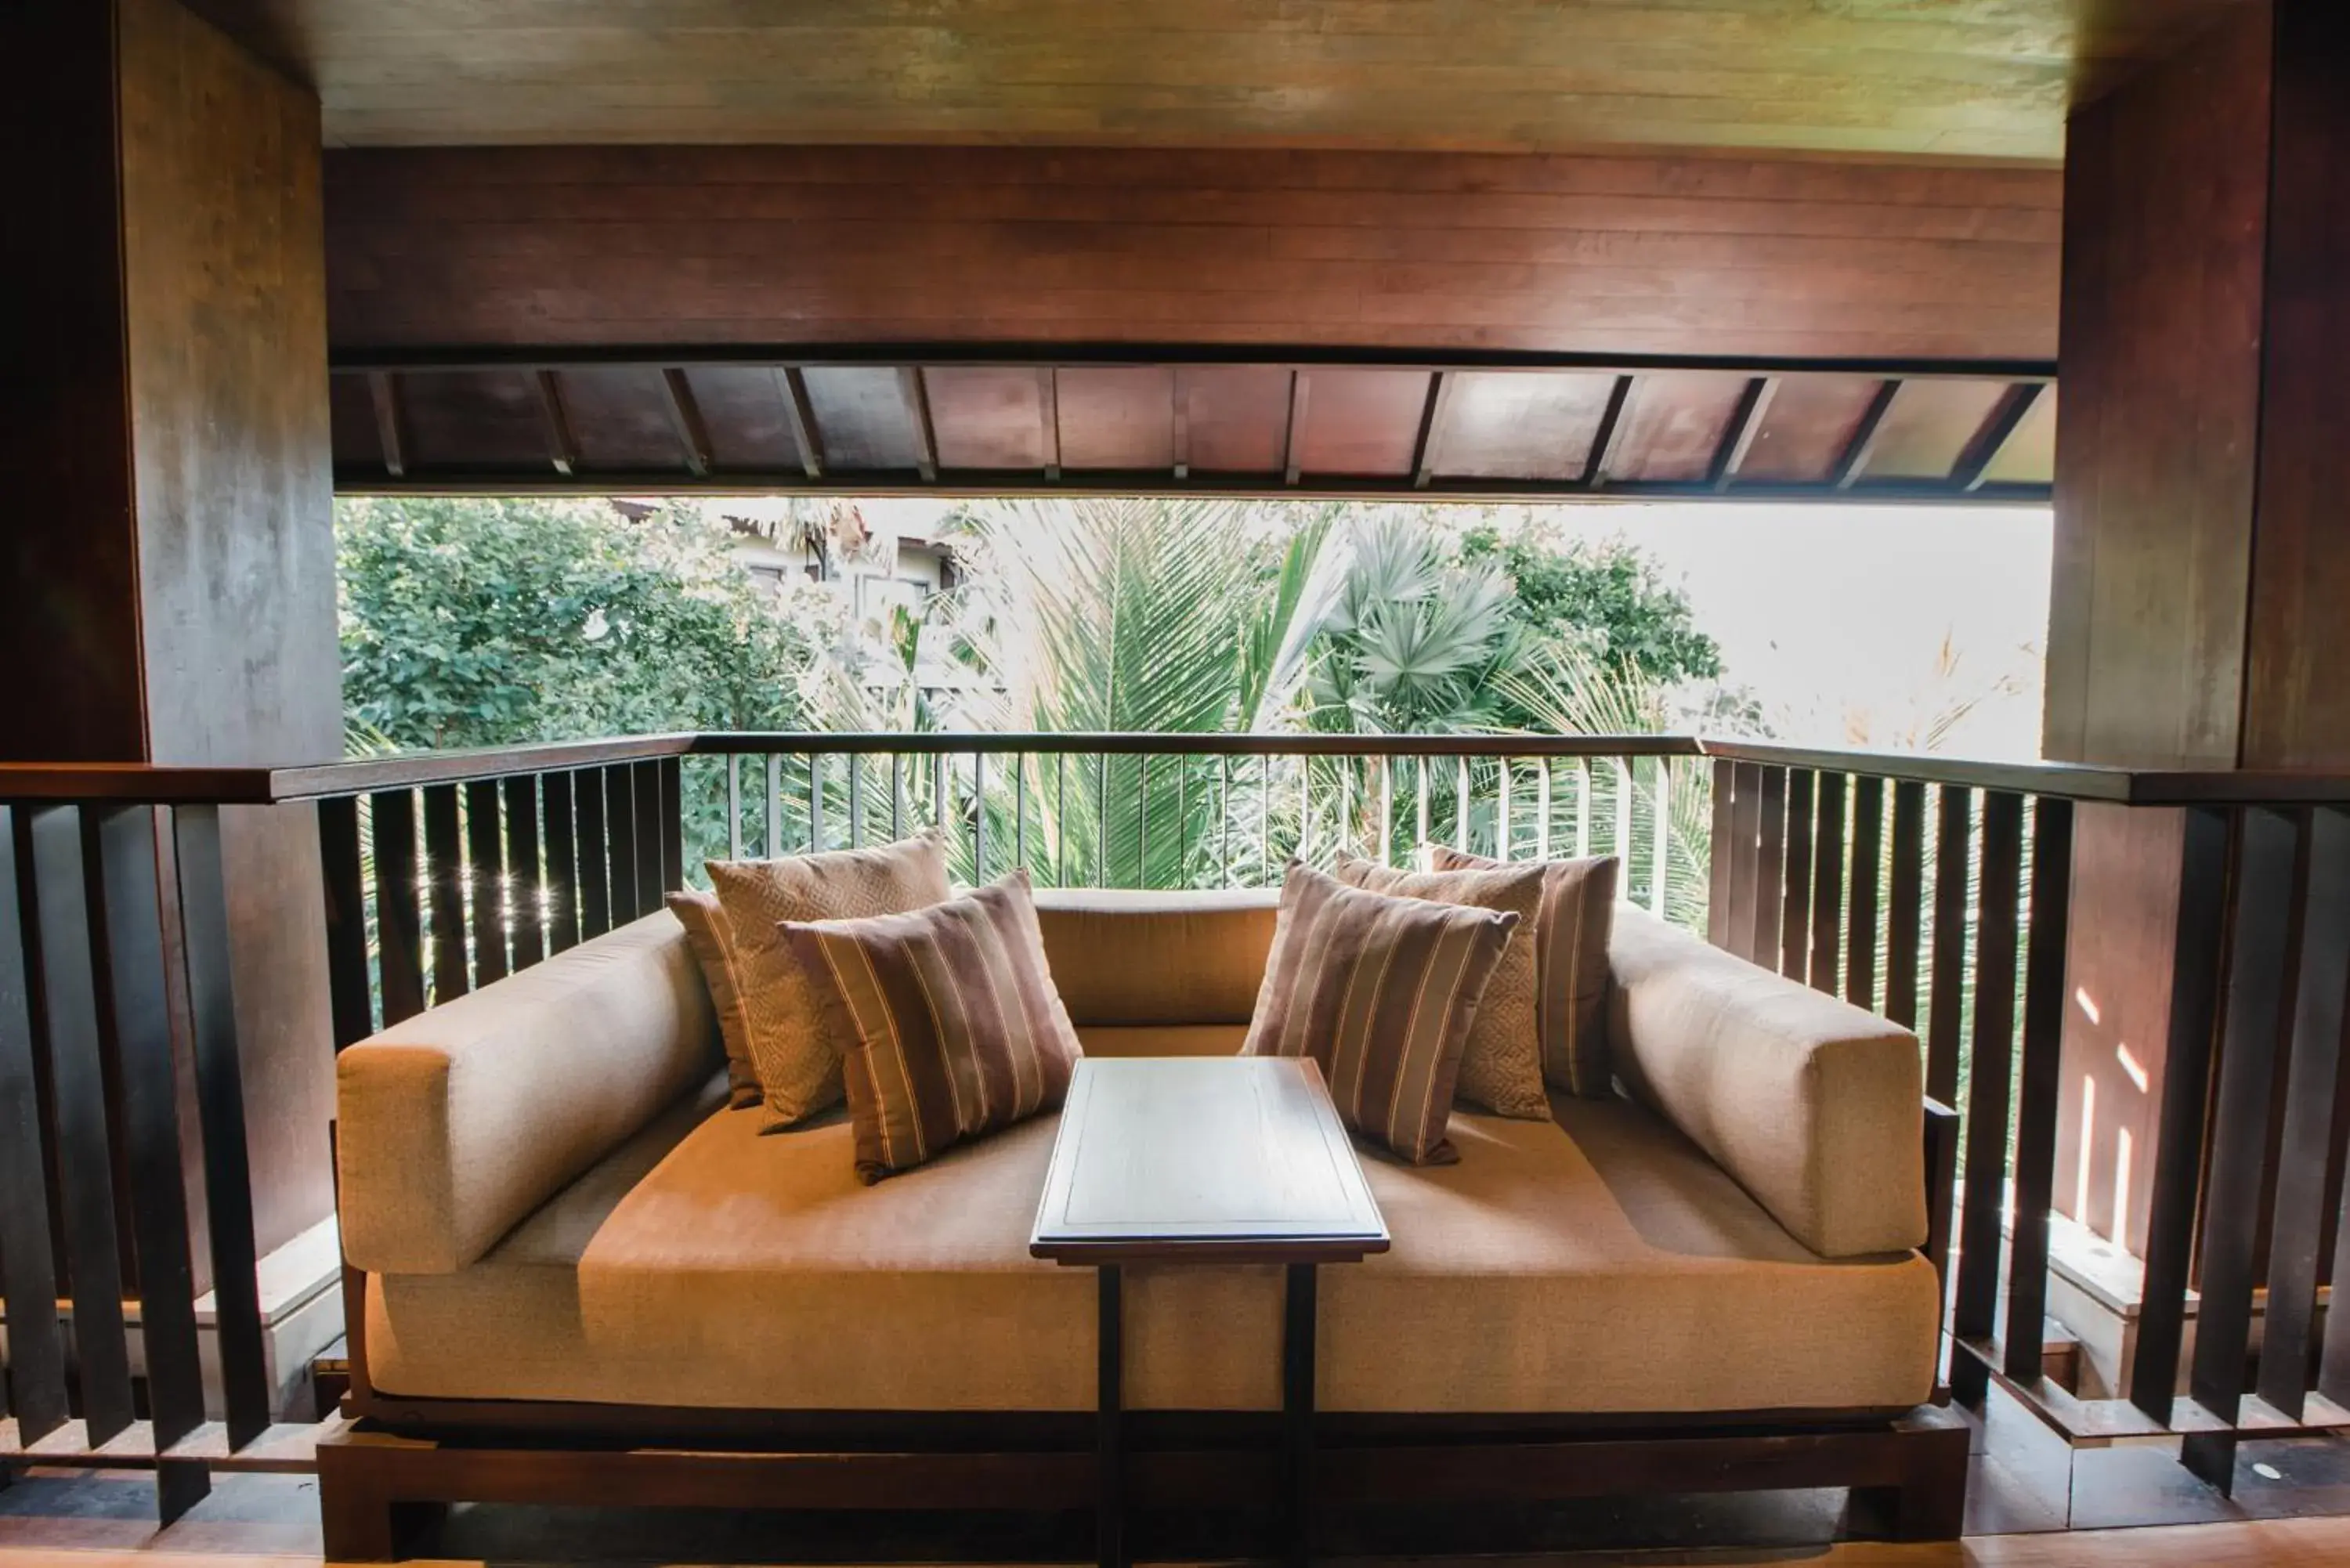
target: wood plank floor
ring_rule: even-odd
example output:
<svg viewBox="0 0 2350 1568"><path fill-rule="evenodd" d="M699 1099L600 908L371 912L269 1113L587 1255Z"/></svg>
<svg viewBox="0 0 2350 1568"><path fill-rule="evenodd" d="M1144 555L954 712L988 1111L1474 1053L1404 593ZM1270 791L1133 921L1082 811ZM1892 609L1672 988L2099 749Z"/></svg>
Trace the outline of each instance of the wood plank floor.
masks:
<svg viewBox="0 0 2350 1568"><path fill-rule="evenodd" d="M1770 1565L1773 1568L2307 1568L2350 1563L2350 1519L2275 1521L2063 1534L1977 1538L1956 1546L1849 1544L1819 1551L1682 1552L1559 1555L1461 1560L1485 1568L1660 1568L1669 1565ZM5 1529L0 1529L0 1568L318 1568L318 1556L204 1551L93 1551L8 1545ZM1443 1568L1440 1559L1352 1559L1352 1568ZM415 1568L488 1568L478 1559L420 1560Z"/></svg>

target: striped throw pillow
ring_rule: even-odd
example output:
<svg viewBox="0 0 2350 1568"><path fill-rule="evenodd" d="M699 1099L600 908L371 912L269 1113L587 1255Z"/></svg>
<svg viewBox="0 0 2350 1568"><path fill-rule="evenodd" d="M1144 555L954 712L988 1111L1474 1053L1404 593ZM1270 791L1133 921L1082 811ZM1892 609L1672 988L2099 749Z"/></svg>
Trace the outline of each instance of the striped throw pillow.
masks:
<svg viewBox="0 0 2350 1568"><path fill-rule="evenodd" d="M922 1163L948 1148L1061 1105L1082 1050L1050 976L1025 871L1016 871L993 886L912 912L840 920L783 923L781 929L811 974L840 1049L858 1175L868 1185Z"/></svg>
<svg viewBox="0 0 2350 1568"><path fill-rule="evenodd" d="M1322 1069L1342 1121L1415 1164L1449 1163L1459 1158L1446 1135L1459 1069L1480 1001L1520 919L1513 913L1355 889L1294 859L1285 877L1274 940L1243 1054L1312 1057Z"/></svg>
<svg viewBox="0 0 2350 1568"><path fill-rule="evenodd" d="M1534 930L1537 973L1536 1025L1541 1041L1544 1075L1553 1086L1583 1097L1607 1097L1612 1094L1612 1070L1605 1026L1608 950L1619 873L1619 860L1613 856L1542 862L1545 884ZM1423 846L1423 858L1431 871L1485 869L1506 864L1439 845Z"/></svg>
<svg viewBox="0 0 2350 1568"><path fill-rule="evenodd" d="M750 1049L750 1028L733 951L732 929L716 896L691 888L668 893L665 905L681 924L712 999L728 1063L731 1107L741 1108L760 1104L761 1091Z"/></svg>

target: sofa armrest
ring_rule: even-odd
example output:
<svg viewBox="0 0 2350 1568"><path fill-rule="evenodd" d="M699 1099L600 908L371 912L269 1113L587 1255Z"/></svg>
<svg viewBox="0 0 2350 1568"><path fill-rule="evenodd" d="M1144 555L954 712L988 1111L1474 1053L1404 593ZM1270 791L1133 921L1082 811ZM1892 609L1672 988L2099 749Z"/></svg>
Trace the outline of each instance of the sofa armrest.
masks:
<svg viewBox="0 0 2350 1568"><path fill-rule="evenodd" d="M338 1061L338 1202L343 1249L350 1265L372 1272L446 1273L466 1267L512 1228L714 1070L720 1054L711 1002L679 923L665 910L636 921L469 995L433 1008L348 1048Z"/></svg>
<svg viewBox="0 0 2350 1568"><path fill-rule="evenodd" d="M1803 1244L1825 1258L1917 1250L1929 1240L1923 1159L1922 1068L1917 1038L1898 1025L1731 955L1634 909L1618 908L1610 947L1609 1047L1626 1088L1697 1143Z"/></svg>

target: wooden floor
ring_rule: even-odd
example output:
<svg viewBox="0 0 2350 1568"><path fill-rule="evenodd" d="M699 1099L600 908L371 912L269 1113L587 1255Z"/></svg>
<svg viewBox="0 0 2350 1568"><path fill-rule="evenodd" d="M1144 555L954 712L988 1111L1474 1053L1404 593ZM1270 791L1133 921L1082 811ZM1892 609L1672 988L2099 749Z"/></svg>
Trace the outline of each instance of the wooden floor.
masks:
<svg viewBox="0 0 2350 1568"><path fill-rule="evenodd" d="M2350 1519L2272 1521L2120 1531L1975 1538L1954 1547L1849 1544L1819 1550L1747 1552L1679 1551L1472 1559L1479 1568L1598 1568L1602 1566L1771 1564L1773 1568L2285 1568L2350 1563ZM322 1561L316 1555L197 1551L79 1550L9 1544L5 1521L0 1521L0 1568L312 1568ZM1438 1568L1441 1559L1351 1559L1358 1568ZM481 1559L420 1560L417 1568L442 1563L488 1568Z"/></svg>

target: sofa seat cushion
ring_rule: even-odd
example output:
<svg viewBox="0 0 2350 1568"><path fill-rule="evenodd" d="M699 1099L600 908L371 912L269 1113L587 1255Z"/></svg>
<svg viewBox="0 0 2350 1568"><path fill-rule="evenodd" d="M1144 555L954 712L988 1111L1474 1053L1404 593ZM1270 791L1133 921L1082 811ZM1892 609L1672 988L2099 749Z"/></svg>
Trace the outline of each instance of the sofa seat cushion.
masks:
<svg viewBox="0 0 2350 1568"><path fill-rule="evenodd" d="M871 1189L857 1182L845 1118L762 1138L756 1112L723 1111L723 1079L701 1102L680 1105L463 1272L371 1280L367 1349L374 1385L387 1395L808 1409L1091 1409L1095 1397L1093 1272L1031 1260L1025 1246L1057 1118L1039 1117ZM1327 1409L1396 1412L1648 1412L1908 1407L1930 1391L1937 1322L1935 1273L1916 1255L1825 1262L1807 1252L1690 1143L1639 1106L1558 1097L1555 1124L1456 1112L1457 1166L1417 1168L1366 1154L1369 1179L1395 1239L1390 1253L1322 1271L1319 1402ZM1271 1409L1279 1406L1281 1275L1278 1268L1203 1267L1128 1270L1128 1398L1140 1407Z"/></svg>

